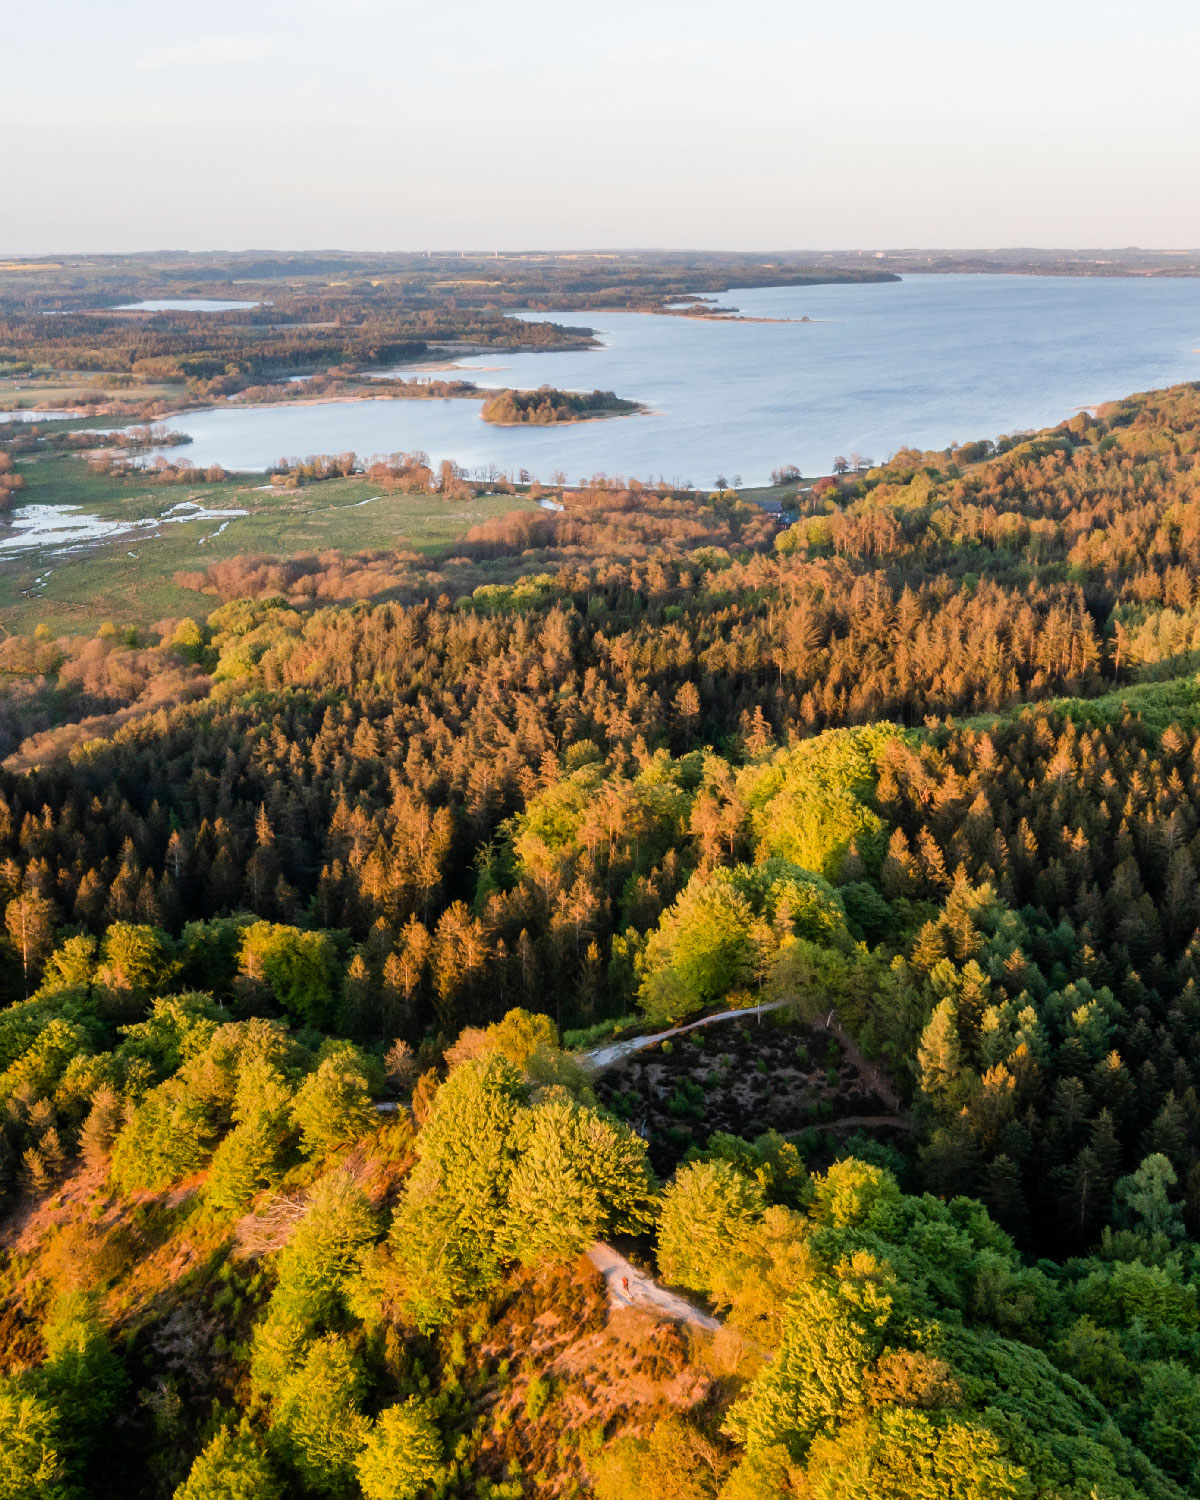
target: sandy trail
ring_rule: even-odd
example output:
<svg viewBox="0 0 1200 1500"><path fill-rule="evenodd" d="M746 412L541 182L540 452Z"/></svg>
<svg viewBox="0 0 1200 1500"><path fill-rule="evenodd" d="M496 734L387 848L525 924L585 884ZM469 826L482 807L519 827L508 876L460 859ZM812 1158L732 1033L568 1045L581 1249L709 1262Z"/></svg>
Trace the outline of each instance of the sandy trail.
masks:
<svg viewBox="0 0 1200 1500"><path fill-rule="evenodd" d="M642 1036L604 1046L581 1055L580 1061L594 1071L599 1071L634 1053L686 1032L721 1021L758 1016L783 1007L792 1002L784 1000L769 1003L750 1008L736 1009L710 1016L648 1036Z"/></svg>
<svg viewBox="0 0 1200 1500"><path fill-rule="evenodd" d="M587 1252L588 1258L606 1279L610 1305L614 1307L632 1307L652 1310L678 1322L683 1322L711 1331L722 1327L718 1321L684 1299L662 1288L647 1274L639 1270L610 1246L598 1240Z"/></svg>
<svg viewBox="0 0 1200 1500"><path fill-rule="evenodd" d="M636 1052L697 1028L732 1019L755 1017L791 1004L787 999L748 1008L731 1010L713 1015L648 1036L642 1036L596 1048L580 1056L581 1063L596 1073ZM841 1025L835 1009L831 1008L824 1017L816 1017L808 1023L813 1030L824 1031L838 1042L845 1057L893 1114L903 1115L903 1102L891 1082L883 1071L864 1057L857 1045Z"/></svg>

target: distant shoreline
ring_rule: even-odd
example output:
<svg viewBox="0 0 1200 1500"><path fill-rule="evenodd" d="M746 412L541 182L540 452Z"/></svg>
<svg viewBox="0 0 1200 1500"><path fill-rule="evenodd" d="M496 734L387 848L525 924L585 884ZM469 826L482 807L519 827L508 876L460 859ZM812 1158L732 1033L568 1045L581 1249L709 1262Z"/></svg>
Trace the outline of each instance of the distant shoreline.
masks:
<svg viewBox="0 0 1200 1500"><path fill-rule="evenodd" d="M308 406L381 402L415 402L445 400L486 402L499 393L498 388L479 388L474 391L451 395L427 396L365 393L361 395L302 396L291 400L247 403L232 398L221 404L210 403L181 409L156 420L165 424L172 418L211 412L285 410ZM641 402L632 402L633 410L598 411L555 423L499 422L488 421L489 426L519 427L558 426L573 425L580 422L640 415L652 410Z"/></svg>

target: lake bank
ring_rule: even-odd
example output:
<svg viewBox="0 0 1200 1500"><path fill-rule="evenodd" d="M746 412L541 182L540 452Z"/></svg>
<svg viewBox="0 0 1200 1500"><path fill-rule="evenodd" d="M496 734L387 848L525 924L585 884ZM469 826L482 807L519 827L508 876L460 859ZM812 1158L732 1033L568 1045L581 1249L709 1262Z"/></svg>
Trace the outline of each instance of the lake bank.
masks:
<svg viewBox="0 0 1200 1500"><path fill-rule="evenodd" d="M639 422L490 426L460 401L357 401L269 409L231 406L173 418L172 425L189 433L193 461L252 471L267 468L282 456L351 450L364 455L419 449L474 470L579 478L601 472L710 487L720 475L759 485L781 464L796 463L808 473L828 472L838 455L882 458L904 444L929 447L1053 425L1081 407L1200 376L1200 281L956 275L914 277L899 283L730 290L724 296L748 316L778 321L750 322L626 313L588 315L601 346L587 351L453 355L454 374L487 390L551 385L566 390L612 389L648 408Z"/></svg>

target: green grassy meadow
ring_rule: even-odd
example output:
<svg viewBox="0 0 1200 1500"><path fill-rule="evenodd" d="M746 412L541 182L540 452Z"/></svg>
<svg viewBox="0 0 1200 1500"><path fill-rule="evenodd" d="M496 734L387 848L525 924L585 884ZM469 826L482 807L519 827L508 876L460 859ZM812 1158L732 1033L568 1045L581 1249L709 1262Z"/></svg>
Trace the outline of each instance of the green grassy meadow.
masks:
<svg viewBox="0 0 1200 1500"><path fill-rule="evenodd" d="M335 548L349 553L374 548L410 549L436 555L452 552L452 544L477 523L531 503L519 496L495 495L448 502L433 494L383 494L366 478L333 480L278 494L260 489L267 476L242 474L218 483L158 484L94 474L80 457L68 455L38 458L18 465L26 486L18 495L18 505L74 506L107 522L160 516L183 501L195 501L209 510L245 509L248 515L172 522L65 550L46 545L0 555L0 628L24 635L44 623L54 632L90 632L103 623L148 623L167 616L205 616L215 606L211 596L179 587L172 579L177 571L194 571L239 554L289 555Z"/></svg>
<svg viewBox="0 0 1200 1500"><path fill-rule="evenodd" d="M1172 676L1125 685L1094 698L1064 697L1042 700L1032 704L1021 702L1004 711L975 715L956 722L981 732L1013 722L1031 707L1041 714L1064 714L1080 725L1106 726L1120 724L1127 715L1141 719L1146 742L1153 743L1173 724L1190 733L1200 727L1200 676L1194 669L1197 663L1191 656L1174 664L1178 667L1187 666L1189 670Z"/></svg>
<svg viewBox="0 0 1200 1500"><path fill-rule="evenodd" d="M88 372L65 371L32 376L28 374L0 377L0 410L11 411L46 405L59 408L66 408L87 399L126 401L180 400L187 393L181 381L167 382L144 378L135 380L132 384L108 383ZM112 416L100 419L72 417L68 423L52 425L86 426L95 421L107 422L111 426L115 420Z"/></svg>

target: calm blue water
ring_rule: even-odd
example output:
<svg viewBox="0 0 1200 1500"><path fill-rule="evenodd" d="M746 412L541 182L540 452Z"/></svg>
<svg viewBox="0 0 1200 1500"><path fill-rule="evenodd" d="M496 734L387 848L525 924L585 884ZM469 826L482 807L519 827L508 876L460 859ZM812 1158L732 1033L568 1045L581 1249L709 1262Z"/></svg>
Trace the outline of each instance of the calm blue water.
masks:
<svg viewBox="0 0 1200 1500"><path fill-rule="evenodd" d="M476 402L383 400L262 409L228 407L170 419L195 442L176 457L238 469L263 469L281 457L351 450L363 455L418 448L474 468L525 469L544 480L562 470L571 482L597 472L711 485L717 474L763 483L778 464L796 463L807 473L827 471L838 453L881 459L905 443L925 448L1050 425L1081 407L1200 376L1200 281L934 275L881 284L730 291L719 299L750 317L813 320L800 322L726 323L624 313L542 313L535 316L596 328L605 345L598 351L481 356L457 362L481 385L613 390L652 408L647 415L553 428L494 428L482 422Z"/></svg>
<svg viewBox="0 0 1200 1500"><path fill-rule="evenodd" d="M185 298L183 299L150 299L117 305L114 310L134 310L152 312L171 311L218 312L260 306L262 301L240 300L235 301L203 298Z"/></svg>

